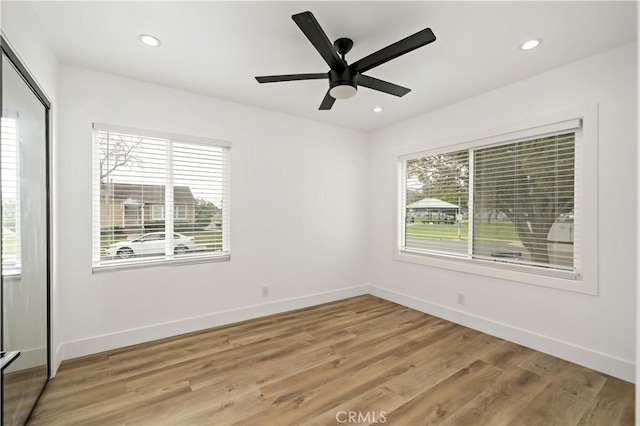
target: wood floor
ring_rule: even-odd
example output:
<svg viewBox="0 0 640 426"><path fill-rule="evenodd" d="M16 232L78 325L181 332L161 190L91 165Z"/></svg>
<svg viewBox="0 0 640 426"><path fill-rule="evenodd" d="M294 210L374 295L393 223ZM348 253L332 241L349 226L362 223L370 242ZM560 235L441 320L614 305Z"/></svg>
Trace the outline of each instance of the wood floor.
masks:
<svg viewBox="0 0 640 426"><path fill-rule="evenodd" d="M13 364L8 369L3 372L2 381L2 421L4 425L21 425L26 422L34 404L40 394L47 379L47 370L46 365L44 365L7 372L7 370L11 370L17 365Z"/></svg>
<svg viewBox="0 0 640 426"><path fill-rule="evenodd" d="M464 425L632 425L634 421L634 385L577 365L371 296L363 296L66 361L48 386L31 420L30 425L109 425L113 424L150 425L319 425L369 423L392 425L447 424Z"/></svg>

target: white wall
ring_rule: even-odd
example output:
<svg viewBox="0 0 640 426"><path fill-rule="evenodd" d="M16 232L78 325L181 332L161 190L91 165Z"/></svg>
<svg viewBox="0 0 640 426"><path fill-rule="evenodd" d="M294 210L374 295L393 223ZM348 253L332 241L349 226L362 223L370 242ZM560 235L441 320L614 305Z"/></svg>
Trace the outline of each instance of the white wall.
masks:
<svg viewBox="0 0 640 426"><path fill-rule="evenodd" d="M637 91L636 44L623 47L499 89L383 129L371 135L370 191L371 195L369 278L373 293L588 366L634 382L635 338L636 184L636 149ZM599 296L592 296L400 262L391 260L396 189L396 156L437 146L443 141L468 135L554 112L595 103L599 105ZM456 305L456 291L466 292L466 306Z"/></svg>
<svg viewBox="0 0 640 426"><path fill-rule="evenodd" d="M58 62L57 58L40 26L37 16L30 3L26 2L2 2L0 13L0 27L4 36L32 77L50 101L52 107L51 111L52 115L50 124L51 144L50 160L55 162L56 154L55 144L57 133L56 123L57 117L57 98ZM54 341L58 338L57 301L56 293L58 282L54 266L51 287L51 337ZM55 266L56 253L55 244L57 233L56 223L52 223L53 240L53 262ZM52 213L55 218L56 198L56 186L54 177L52 188ZM52 365L57 365L52 352ZM57 170L53 169L53 174Z"/></svg>
<svg viewBox="0 0 640 426"><path fill-rule="evenodd" d="M59 322L62 359L238 320L350 296L366 292L365 239L368 193L366 189L368 147L365 134L202 96L69 66L61 66L59 86L61 96L59 124L59 210L57 220L60 230L58 270L61 285L59 289L60 309ZM232 141L231 192L231 262L166 267L158 267L91 274L91 188L92 122L97 122ZM271 285L271 297L261 298L261 285Z"/></svg>

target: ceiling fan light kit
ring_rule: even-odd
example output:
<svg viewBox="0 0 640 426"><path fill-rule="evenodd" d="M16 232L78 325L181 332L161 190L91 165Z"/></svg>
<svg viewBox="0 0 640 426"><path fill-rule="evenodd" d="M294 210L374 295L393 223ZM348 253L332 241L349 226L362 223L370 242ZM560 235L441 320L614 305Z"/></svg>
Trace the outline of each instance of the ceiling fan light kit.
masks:
<svg viewBox="0 0 640 426"><path fill-rule="evenodd" d="M330 96L336 99L347 99L351 98L355 96L357 92L357 88L355 85L343 84L341 83L337 85L330 88L329 92Z"/></svg>
<svg viewBox="0 0 640 426"><path fill-rule="evenodd" d="M352 64L348 64L345 57L354 44L350 38L339 38L332 44L311 12L306 11L292 16L294 21L330 67L329 73L274 75L270 76L260 76L255 79L260 83L265 83L304 80L329 79L329 88L320 106L319 110L330 110L336 99L347 99L356 96L358 85L400 97L406 95L410 89L389 82L365 75L363 73L380 65L432 42L436 39L431 29L427 28L375 52L359 60Z"/></svg>
<svg viewBox="0 0 640 426"><path fill-rule="evenodd" d="M357 92L357 81L358 73L354 71L351 67L347 67L339 71L333 69L329 71L329 77L330 87L329 94L336 99L347 99L353 97Z"/></svg>

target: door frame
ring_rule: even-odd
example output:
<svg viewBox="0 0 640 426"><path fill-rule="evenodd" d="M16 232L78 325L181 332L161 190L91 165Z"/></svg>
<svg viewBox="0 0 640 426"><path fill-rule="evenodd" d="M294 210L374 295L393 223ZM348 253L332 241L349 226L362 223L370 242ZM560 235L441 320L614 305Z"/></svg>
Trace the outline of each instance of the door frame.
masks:
<svg viewBox="0 0 640 426"><path fill-rule="evenodd" d="M52 137L51 128L51 102L2 33L0 37L0 50L16 69L29 88L45 108L45 169L46 219L46 300L47 354L47 361L46 370L47 380L41 390L27 418L30 417L52 374L52 350L51 309L52 246L51 229L52 231L51 196L51 141ZM0 313L4 299L4 279L0 274ZM0 59L0 89L2 86L2 63ZM0 327L0 345L3 340L3 331ZM0 115L3 107L2 96L0 96ZM0 375L0 386L4 385L1 373ZM0 226L0 250L1 246L2 230Z"/></svg>

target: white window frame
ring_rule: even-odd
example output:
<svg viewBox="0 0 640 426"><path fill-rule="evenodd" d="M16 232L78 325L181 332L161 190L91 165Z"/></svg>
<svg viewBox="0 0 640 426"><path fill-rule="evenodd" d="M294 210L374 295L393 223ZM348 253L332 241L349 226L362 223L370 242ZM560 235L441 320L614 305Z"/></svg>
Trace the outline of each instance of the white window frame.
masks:
<svg viewBox="0 0 640 426"><path fill-rule="evenodd" d="M187 210L187 206L183 204L177 204L173 206L173 220L188 220ZM164 204L153 204L151 207L151 220L164 220Z"/></svg>
<svg viewBox="0 0 640 426"><path fill-rule="evenodd" d="M152 220L165 220L165 205L155 204L151 206L152 211L151 216ZM187 206L183 204L174 205L174 220L188 220L187 210Z"/></svg>
<svg viewBox="0 0 640 426"><path fill-rule="evenodd" d="M187 212L187 206L183 204L178 204L180 205L174 205L174 220L187 220L188 217Z"/></svg>
<svg viewBox="0 0 640 426"><path fill-rule="evenodd" d="M165 206L163 205L155 204L151 206L152 210L152 220L163 220L165 219L165 215L164 210L165 212Z"/></svg>
<svg viewBox="0 0 640 426"><path fill-rule="evenodd" d="M140 227L143 223L143 213L141 205L129 204L123 201L122 206L122 214L123 218L122 221L122 225L124 228L131 227ZM136 214L136 219L135 223L127 223L127 207L136 208L137 216Z"/></svg>
<svg viewBox="0 0 640 426"><path fill-rule="evenodd" d="M594 295L598 294L598 130L598 113L597 104L577 108L551 115L508 125L499 129L489 130L439 143L429 149L415 151L411 153L399 153L396 160L397 176L396 188L397 192L395 212L395 232L392 256L394 260L412 263L529 284ZM539 135L561 129L567 122L580 120L581 126L576 132L575 195L576 227L586 231L576 233L574 241L574 263L577 273L541 268L530 266L475 259L459 258L452 256L404 251L400 248L404 239L405 195L404 186L406 182L403 164L406 160L460 150L478 148Z"/></svg>
<svg viewBox="0 0 640 426"><path fill-rule="evenodd" d="M93 242L93 273L98 272L163 265L180 265L196 263L230 261L230 173L231 163L230 158L231 142L200 137L176 134L151 130L146 130L101 123L93 123L93 163L100 155L98 143L94 140L98 131L102 131L136 135L149 138L166 139L171 146L172 142L211 146L222 148L223 162L222 177L223 185L222 189L224 201L221 206L222 224L222 250L215 252L209 252L176 258L172 255L124 262L115 260L99 261L100 253L100 226L94 226L100 222L100 181L99 171L92 163L93 205L92 224ZM169 234L173 233L174 206L170 211L165 233ZM165 191L165 204L173 205L173 191ZM168 164L172 162L171 151L169 148L166 160ZM171 240L166 239L167 252L171 252ZM170 176L166 184L169 188L174 185ZM141 226L144 222L144 213L142 215ZM124 205L123 207L123 224L124 222Z"/></svg>

